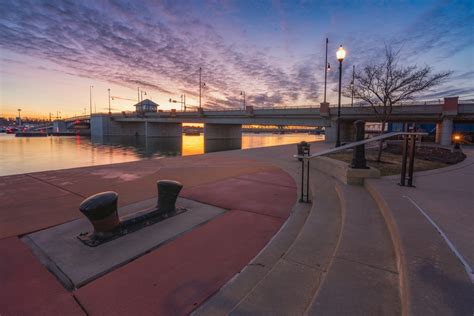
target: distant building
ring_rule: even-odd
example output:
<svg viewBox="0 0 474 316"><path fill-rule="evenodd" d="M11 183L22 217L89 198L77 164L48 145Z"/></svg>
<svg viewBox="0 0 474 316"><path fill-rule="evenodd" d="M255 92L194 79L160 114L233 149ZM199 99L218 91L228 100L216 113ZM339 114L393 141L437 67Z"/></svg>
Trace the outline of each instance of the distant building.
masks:
<svg viewBox="0 0 474 316"><path fill-rule="evenodd" d="M157 109L159 105L148 99L145 99L134 105L136 108L136 112L138 113L157 112Z"/></svg>

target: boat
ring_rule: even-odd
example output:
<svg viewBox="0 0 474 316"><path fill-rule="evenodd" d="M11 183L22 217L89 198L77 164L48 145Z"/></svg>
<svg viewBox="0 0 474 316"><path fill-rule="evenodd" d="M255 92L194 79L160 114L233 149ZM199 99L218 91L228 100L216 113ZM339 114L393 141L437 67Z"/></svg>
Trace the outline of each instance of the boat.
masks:
<svg viewBox="0 0 474 316"><path fill-rule="evenodd" d="M39 131L20 131L15 133L15 137L46 137L49 135L45 132Z"/></svg>
<svg viewBox="0 0 474 316"><path fill-rule="evenodd" d="M194 130L187 130L189 131L185 131L184 134L187 136L200 136L201 132L200 134L200 131Z"/></svg>

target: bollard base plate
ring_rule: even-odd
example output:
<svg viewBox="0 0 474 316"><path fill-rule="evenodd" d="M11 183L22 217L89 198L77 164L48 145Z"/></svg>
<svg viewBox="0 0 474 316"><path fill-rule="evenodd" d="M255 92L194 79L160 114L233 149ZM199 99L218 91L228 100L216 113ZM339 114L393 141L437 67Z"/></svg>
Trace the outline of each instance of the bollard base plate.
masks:
<svg viewBox="0 0 474 316"><path fill-rule="evenodd" d="M121 224L115 229L102 235L99 235L93 232L86 232L80 233L77 237L82 243L90 247L95 247L139 230L180 214L185 212L188 210L183 207L176 207L175 211L171 213L164 213L155 208L149 210L144 213L127 218L121 222Z"/></svg>

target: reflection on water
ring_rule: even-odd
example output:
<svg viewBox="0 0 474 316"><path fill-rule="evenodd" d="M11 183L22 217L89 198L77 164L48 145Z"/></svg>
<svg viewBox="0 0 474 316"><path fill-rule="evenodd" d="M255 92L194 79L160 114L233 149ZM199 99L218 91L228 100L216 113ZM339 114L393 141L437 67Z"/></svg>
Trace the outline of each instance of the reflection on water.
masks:
<svg viewBox="0 0 474 316"><path fill-rule="evenodd" d="M91 137L91 143L93 147L101 146L120 147L135 152L138 157L143 158L152 158L158 156L177 156L181 155L183 140L181 137L165 137L161 138L159 137L151 138L132 136L110 136L106 137Z"/></svg>
<svg viewBox="0 0 474 316"><path fill-rule="evenodd" d="M213 139L209 140L204 140L204 152L206 153L222 151L240 149L242 148L242 139Z"/></svg>
<svg viewBox="0 0 474 316"><path fill-rule="evenodd" d="M323 139L323 136L303 134L286 134L282 135L270 134L243 134L242 139L226 141L218 140L204 142L204 136L184 136L180 138L149 138L130 136L132 137L112 137L93 139L86 137L48 137L16 138L12 135L0 134L0 175L7 175L39 171L51 170L134 161L147 158L157 158L165 156L191 155L233 149L263 147L294 143L302 141L314 141Z"/></svg>

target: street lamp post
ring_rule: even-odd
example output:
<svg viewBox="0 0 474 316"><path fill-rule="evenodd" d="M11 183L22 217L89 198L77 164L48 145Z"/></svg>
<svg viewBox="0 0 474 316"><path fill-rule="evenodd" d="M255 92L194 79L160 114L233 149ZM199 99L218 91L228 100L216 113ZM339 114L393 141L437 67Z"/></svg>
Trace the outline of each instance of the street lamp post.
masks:
<svg viewBox="0 0 474 316"><path fill-rule="evenodd" d="M342 63L345 57L346 53L341 44L340 46L336 53L337 58L339 62L339 82L338 103L337 124L337 132L336 147L338 147L341 145L340 138L340 121L341 101L342 71Z"/></svg>
<svg viewBox="0 0 474 316"><path fill-rule="evenodd" d="M246 107L246 98L245 91L241 91L240 95L243 96L243 108L245 111Z"/></svg>
<svg viewBox="0 0 474 316"><path fill-rule="evenodd" d="M18 113L18 126L21 126L21 109L19 109L21 108L17 109Z"/></svg>
<svg viewBox="0 0 474 316"><path fill-rule="evenodd" d="M351 107L353 107L354 103L353 104L354 100L354 91L355 85L354 87L355 83L355 65L353 65L352 79L351 84Z"/></svg>
<svg viewBox="0 0 474 316"><path fill-rule="evenodd" d="M327 72L329 69L329 65L327 61L328 47L328 38L326 38L326 46L325 63L325 71L324 88L324 103L326 103L326 97L327 79Z"/></svg>
<svg viewBox="0 0 474 316"><path fill-rule="evenodd" d="M185 109L185 94L182 94L180 97L180 101L170 98L169 97L169 102L172 103L180 103L181 107L181 111L183 111L183 105Z"/></svg>
<svg viewBox="0 0 474 316"><path fill-rule="evenodd" d="M109 112L109 116L111 113L111 100L110 91L110 87L108 90L108 98Z"/></svg>
<svg viewBox="0 0 474 316"><path fill-rule="evenodd" d="M203 68L199 67L199 109L203 108L202 107L201 99L202 97L202 89L206 84L202 82L202 69Z"/></svg>
<svg viewBox="0 0 474 316"><path fill-rule="evenodd" d="M92 90L93 86L91 84L90 89L90 116L92 116Z"/></svg>

